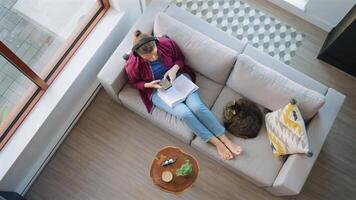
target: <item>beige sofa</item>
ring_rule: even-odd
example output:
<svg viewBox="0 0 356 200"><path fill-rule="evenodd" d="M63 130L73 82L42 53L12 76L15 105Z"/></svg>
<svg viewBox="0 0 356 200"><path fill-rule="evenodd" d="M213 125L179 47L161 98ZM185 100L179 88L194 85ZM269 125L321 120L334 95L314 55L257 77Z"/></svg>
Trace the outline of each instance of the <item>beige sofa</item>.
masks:
<svg viewBox="0 0 356 200"><path fill-rule="evenodd" d="M152 2L129 32L98 75L100 82L111 98L127 107L184 142L191 145L203 153L217 160L224 166L258 186L263 188L275 195L295 195L300 192L316 160L324 142L343 103L345 97L334 89L330 88L271 57L263 52L226 34L222 31L210 25L206 22L179 8L162 0ZM129 52L132 46L132 35L134 30L139 29L143 31L152 32L154 27L154 34L166 34L176 41L181 48L186 58L186 62L197 72L197 84L200 88L199 92L203 100L218 118L222 122L222 110L225 103L230 100L241 98L241 94L233 89L236 82L233 77L235 67L240 55L243 54L278 72L291 80L324 96L325 96L325 103L314 117L310 119L307 126L310 147L314 154L311 158L301 155L292 155L284 162L273 156L266 132L266 127L262 128L258 136L253 139L242 139L228 134L230 138L244 149L244 153L231 161L225 161L219 158L214 147L196 137L192 131L179 119L157 108L150 115L146 110L139 96L138 91L128 83L124 68L124 61L122 57L124 53ZM215 50L216 58L210 55L215 52L209 48L207 52L193 51L194 47L200 48L202 47L189 43L181 43L180 40L192 40L191 35L198 35L202 43L213 43L218 46ZM177 26L177 32L187 33L186 35L176 34L169 26Z"/></svg>

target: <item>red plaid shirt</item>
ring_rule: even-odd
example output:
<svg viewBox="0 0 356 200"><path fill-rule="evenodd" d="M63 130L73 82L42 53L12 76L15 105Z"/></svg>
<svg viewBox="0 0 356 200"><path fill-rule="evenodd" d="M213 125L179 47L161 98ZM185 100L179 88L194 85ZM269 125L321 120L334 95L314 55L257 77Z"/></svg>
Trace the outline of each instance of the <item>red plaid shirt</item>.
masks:
<svg viewBox="0 0 356 200"><path fill-rule="evenodd" d="M154 80L153 74L149 63L139 56L135 57L131 52L127 61L126 60L125 68L127 76L129 81L134 87L138 89L142 100L146 107L148 112L151 113L154 107L151 100L153 89L151 88L145 88L144 85L145 83L150 82ZM162 62L167 68L167 71L176 64L180 67L178 73L188 73L191 77L193 82L195 82L195 75L193 71L189 66L185 65L184 56L176 43L172 40L167 37L160 37L157 46L157 52Z"/></svg>

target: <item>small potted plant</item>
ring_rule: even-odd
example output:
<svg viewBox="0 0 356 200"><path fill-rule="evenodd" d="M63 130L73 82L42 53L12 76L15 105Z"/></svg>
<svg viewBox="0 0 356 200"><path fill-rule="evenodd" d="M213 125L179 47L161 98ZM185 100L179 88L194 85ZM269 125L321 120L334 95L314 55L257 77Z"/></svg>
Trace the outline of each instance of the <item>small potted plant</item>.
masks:
<svg viewBox="0 0 356 200"><path fill-rule="evenodd" d="M182 164L180 168L177 169L175 173L176 173L176 176L189 176L192 172L192 164L191 164L189 159L185 159L185 163Z"/></svg>

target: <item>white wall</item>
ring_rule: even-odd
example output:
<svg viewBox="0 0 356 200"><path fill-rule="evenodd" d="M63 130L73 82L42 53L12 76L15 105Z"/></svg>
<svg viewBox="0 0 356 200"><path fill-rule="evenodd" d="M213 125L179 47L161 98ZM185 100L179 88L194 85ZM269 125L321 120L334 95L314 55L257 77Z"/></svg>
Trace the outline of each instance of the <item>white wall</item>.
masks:
<svg viewBox="0 0 356 200"><path fill-rule="evenodd" d="M335 27L350 10L355 4L356 0L309 0L308 4L306 6L306 13L310 15L314 16L330 26L331 27Z"/></svg>
<svg viewBox="0 0 356 200"><path fill-rule="evenodd" d="M283 8L292 13L319 27L324 30L328 32L332 30L342 19L356 3L356 0L309 0L304 11L292 6L288 3L283 0L268 0L271 2L282 8Z"/></svg>

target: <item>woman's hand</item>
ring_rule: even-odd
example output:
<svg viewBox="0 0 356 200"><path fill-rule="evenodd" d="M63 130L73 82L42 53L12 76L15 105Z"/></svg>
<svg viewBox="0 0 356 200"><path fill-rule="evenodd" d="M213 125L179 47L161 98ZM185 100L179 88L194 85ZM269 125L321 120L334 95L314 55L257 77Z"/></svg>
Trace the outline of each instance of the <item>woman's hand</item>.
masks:
<svg viewBox="0 0 356 200"><path fill-rule="evenodd" d="M157 88L157 89L161 88L160 83L159 85L160 81L161 80L154 80L152 81L144 84L145 89L146 88Z"/></svg>
<svg viewBox="0 0 356 200"><path fill-rule="evenodd" d="M164 74L164 78L162 79L166 79L167 77L168 76L170 80L171 84L173 82L176 77L176 75L179 69L179 66L177 65L175 65Z"/></svg>

